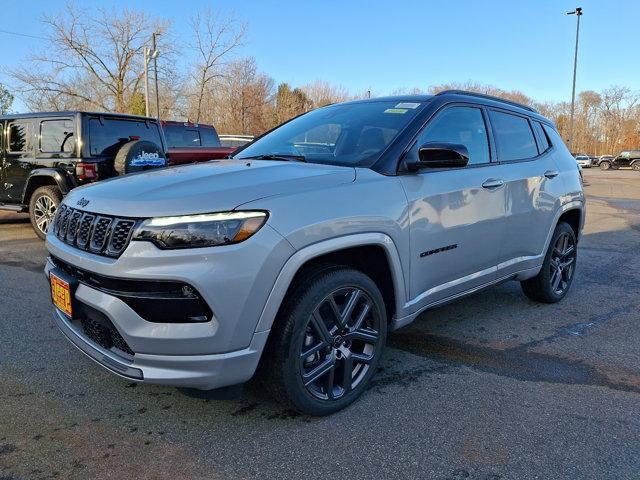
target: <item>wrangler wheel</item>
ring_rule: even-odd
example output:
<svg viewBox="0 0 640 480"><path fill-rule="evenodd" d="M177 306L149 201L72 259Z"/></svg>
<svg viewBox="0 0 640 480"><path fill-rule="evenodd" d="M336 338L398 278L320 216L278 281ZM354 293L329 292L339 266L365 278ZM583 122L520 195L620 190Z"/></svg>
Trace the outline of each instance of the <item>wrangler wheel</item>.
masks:
<svg viewBox="0 0 640 480"><path fill-rule="evenodd" d="M29 213L32 226L37 236L41 239L45 238L49 227L53 221L56 211L62 199L62 195L59 189L54 186L44 186L35 190L30 200Z"/></svg>

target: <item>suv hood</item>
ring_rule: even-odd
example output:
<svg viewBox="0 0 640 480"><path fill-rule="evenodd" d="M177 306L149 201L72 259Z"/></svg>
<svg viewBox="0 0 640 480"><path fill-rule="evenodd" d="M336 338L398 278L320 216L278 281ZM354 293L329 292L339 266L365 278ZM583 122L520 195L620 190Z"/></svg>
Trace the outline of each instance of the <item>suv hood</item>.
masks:
<svg viewBox="0 0 640 480"><path fill-rule="evenodd" d="M256 160L224 160L149 171L103 181L74 189L63 202L71 207L96 213L128 217L145 217L193 214L232 210L241 204L269 196L292 194L302 191L325 188L355 181L355 168L291 162Z"/></svg>

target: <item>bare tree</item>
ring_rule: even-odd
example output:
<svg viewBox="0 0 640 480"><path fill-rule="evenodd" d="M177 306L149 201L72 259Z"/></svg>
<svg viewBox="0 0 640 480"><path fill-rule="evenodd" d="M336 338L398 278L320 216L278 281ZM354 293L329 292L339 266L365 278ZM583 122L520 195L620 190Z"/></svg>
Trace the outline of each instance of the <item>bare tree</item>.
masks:
<svg viewBox="0 0 640 480"><path fill-rule="evenodd" d="M69 2L62 14L43 16L43 22L48 32L49 41L46 50L32 57L24 67L20 67L11 73L28 106L43 107L48 104L55 108L70 106L81 108L96 108L109 111L130 112L142 89L143 68L142 51L154 31L164 35L170 23L150 18L146 13L125 9L109 10L99 9L93 15ZM171 50L169 41L161 35L159 49L161 56L166 59Z"/></svg>
<svg viewBox="0 0 640 480"><path fill-rule="evenodd" d="M299 88L306 96L314 108L316 108L330 104L345 101L353 98L345 88L333 85L328 82L320 80L316 80Z"/></svg>
<svg viewBox="0 0 640 480"><path fill-rule="evenodd" d="M508 91L494 86L482 84L471 80L464 82L455 82L439 85L429 87L428 91L434 94L446 90L463 90L490 95L521 103L527 105L533 105L533 100L523 93L517 90Z"/></svg>
<svg viewBox="0 0 640 480"><path fill-rule="evenodd" d="M245 34L246 26L237 22L234 18L223 18L218 14L209 9L202 14L198 14L191 19L191 25L194 37L194 43L191 47L198 53L198 60L194 68L193 78L195 85L195 94L194 110L191 117L195 122L199 122L201 118L204 99L208 92L208 87L214 79L219 78L223 75L222 69L224 62L231 52L240 46Z"/></svg>

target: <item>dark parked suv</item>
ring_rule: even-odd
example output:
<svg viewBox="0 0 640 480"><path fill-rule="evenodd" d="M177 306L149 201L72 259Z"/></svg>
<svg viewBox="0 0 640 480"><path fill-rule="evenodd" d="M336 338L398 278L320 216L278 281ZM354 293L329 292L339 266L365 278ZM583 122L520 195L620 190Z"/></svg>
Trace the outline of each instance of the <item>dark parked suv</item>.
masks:
<svg viewBox="0 0 640 480"><path fill-rule="evenodd" d="M626 150L628 151L623 151L613 159L601 160L599 165L602 170L607 170L612 169L616 170L620 168L632 168L633 170L640 171L640 150Z"/></svg>
<svg viewBox="0 0 640 480"><path fill-rule="evenodd" d="M43 238L63 196L76 186L132 171L166 165L164 136L155 119L118 114L75 112L61 112L36 113L0 116L0 209L29 213L33 227L39 237Z"/></svg>

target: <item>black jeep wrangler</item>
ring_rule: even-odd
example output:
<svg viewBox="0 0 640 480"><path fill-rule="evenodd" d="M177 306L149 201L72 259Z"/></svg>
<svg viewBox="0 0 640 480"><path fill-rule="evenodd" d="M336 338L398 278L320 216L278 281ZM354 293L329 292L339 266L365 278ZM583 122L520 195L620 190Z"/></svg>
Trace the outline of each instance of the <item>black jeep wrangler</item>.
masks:
<svg viewBox="0 0 640 480"><path fill-rule="evenodd" d="M166 166L165 143L163 133L156 119L118 114L77 112L50 112L0 116L0 209L29 213L34 230L40 238L44 238L56 210L63 196L76 186L143 169Z"/></svg>
<svg viewBox="0 0 640 480"><path fill-rule="evenodd" d="M631 168L636 171L640 171L640 150L627 150L621 152L619 155L612 159L603 159L599 164L601 170L607 170L611 169L616 170L620 168Z"/></svg>

